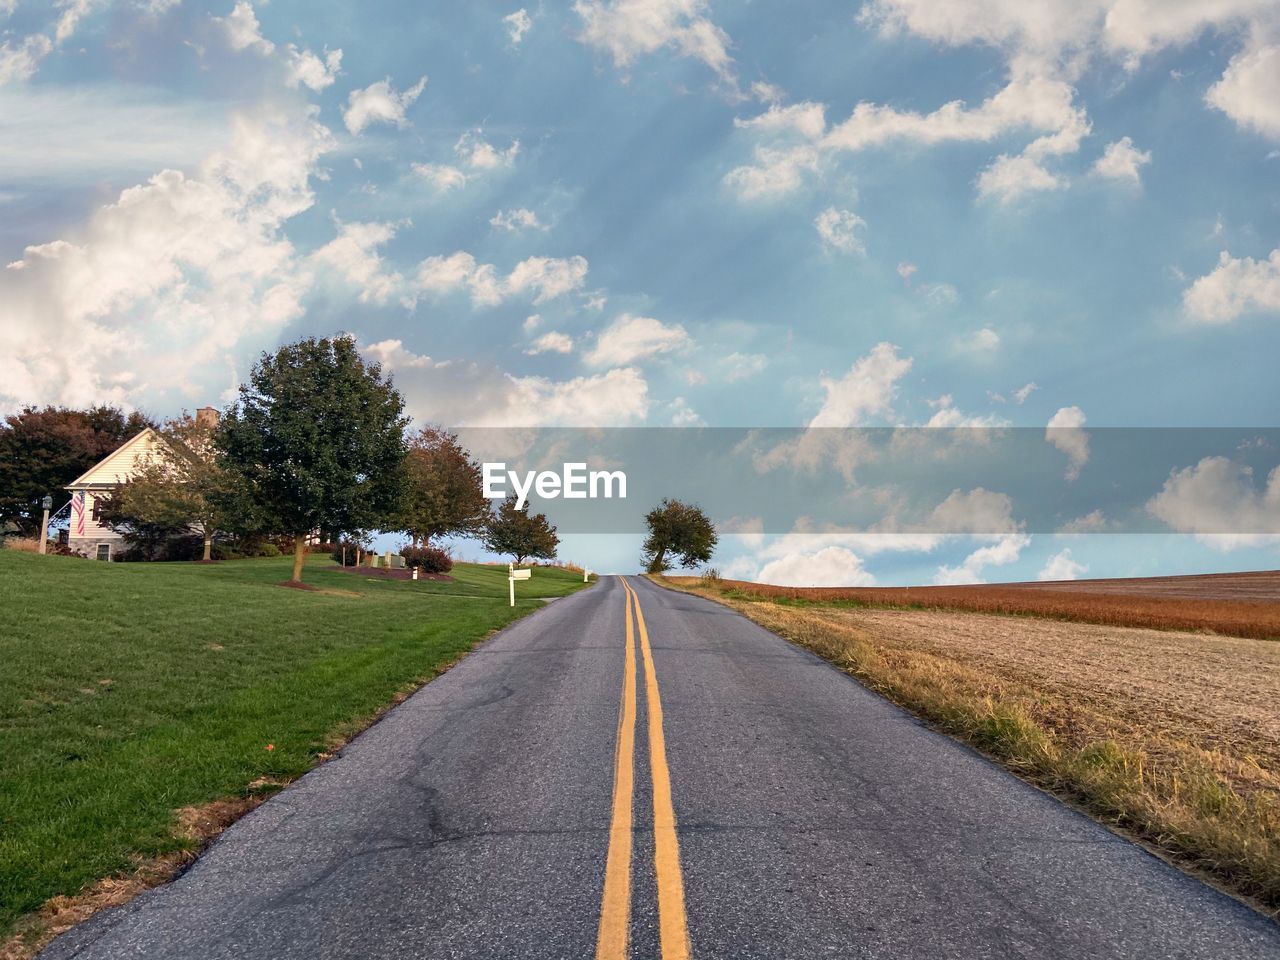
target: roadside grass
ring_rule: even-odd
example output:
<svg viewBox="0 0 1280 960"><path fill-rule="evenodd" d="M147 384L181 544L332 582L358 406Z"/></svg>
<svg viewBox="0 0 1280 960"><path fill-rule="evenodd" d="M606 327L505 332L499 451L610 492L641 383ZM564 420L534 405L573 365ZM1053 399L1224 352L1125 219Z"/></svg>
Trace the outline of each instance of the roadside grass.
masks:
<svg viewBox="0 0 1280 960"><path fill-rule="evenodd" d="M1028 585L999 585L837 588L790 587L711 578L667 577L670 584L685 587L696 584L719 590L729 599L813 607L960 611L1044 618L1105 625L1174 630L1199 630L1255 639L1280 640L1280 602L1212 597L1137 595L1039 588ZM1276 577L1276 589L1280 592L1280 576Z"/></svg>
<svg viewBox="0 0 1280 960"><path fill-rule="evenodd" d="M724 603L773 632L812 651L945 732L976 747L1027 780L1053 792L1252 903L1273 917L1280 917L1280 769L1274 761L1274 744L1243 741L1234 730L1192 736L1189 727L1171 729L1155 717L1143 718L1141 710L1126 710L1114 691L1063 690L1026 671L1006 670L965 656L961 643L939 638L928 644L909 644L869 628L854 599L835 606L782 597L775 601L726 583L685 578L655 578L659 583ZM967 613L974 620L997 620L988 614ZM1065 625L1066 630L1097 629ZM1176 669L1195 671L1194 663Z"/></svg>
<svg viewBox="0 0 1280 960"><path fill-rule="evenodd" d="M178 822L203 806L230 798L251 803L302 774L392 702L441 671L493 631L544 605L538 597L564 596L582 587L580 576L546 567L518 586L517 607L508 607L506 567L457 564L453 582L374 580L328 568L314 556L305 575L314 592L279 587L290 574L290 559L228 561L217 564L110 564L0 550L0 945L21 918L57 895L74 895L100 878L125 875L156 859L189 852L212 831ZM24 923L39 938L39 924Z"/></svg>

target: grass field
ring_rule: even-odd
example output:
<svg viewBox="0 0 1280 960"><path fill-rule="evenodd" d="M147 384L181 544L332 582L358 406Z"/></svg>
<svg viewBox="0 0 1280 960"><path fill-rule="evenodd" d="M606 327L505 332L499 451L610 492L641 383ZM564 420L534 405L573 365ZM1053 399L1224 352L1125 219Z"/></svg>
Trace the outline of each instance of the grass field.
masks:
<svg viewBox="0 0 1280 960"><path fill-rule="evenodd" d="M664 582L727 604L772 631L810 649L948 733L975 746L1025 778L1064 797L1276 915L1280 915L1280 643L1208 634L1215 623L1191 622L1197 633L1076 622L1094 599L1106 602L1110 586L1073 588L1067 619L1052 619L1041 606L1029 617L959 610L867 601L863 591L810 591L675 576ZM1019 587L968 588L968 596L1015 604L1015 594L1035 596L1041 591ZM1150 589L1215 590L1222 586L1181 584Z"/></svg>
<svg viewBox="0 0 1280 960"><path fill-rule="evenodd" d="M0 550L0 944L19 918L56 896L74 894L98 878L124 874L196 843L175 814L220 800L270 792L309 769L335 742L361 728L394 698L434 675L492 631L543 605L537 597L563 596L583 586L580 575L545 567L516 587L523 599L508 607L506 567L458 564L452 582L380 582L328 568L328 558L312 557L305 577L318 591L281 588L290 571L289 558L201 564L109 564Z"/></svg>
<svg viewBox="0 0 1280 960"><path fill-rule="evenodd" d="M1101 581L951 586L828 588L778 586L730 580L719 580L716 587L742 599L763 598L781 602L869 608L963 611L1050 618L1096 624L1214 632L1234 636L1280 640L1280 572L1273 572ZM674 577L672 581L688 586L694 578Z"/></svg>

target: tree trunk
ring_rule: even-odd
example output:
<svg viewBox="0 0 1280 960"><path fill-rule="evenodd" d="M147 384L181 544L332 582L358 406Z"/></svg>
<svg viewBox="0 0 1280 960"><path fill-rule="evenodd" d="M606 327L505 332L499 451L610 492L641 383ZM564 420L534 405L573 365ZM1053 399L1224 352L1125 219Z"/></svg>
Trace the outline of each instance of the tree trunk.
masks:
<svg viewBox="0 0 1280 960"><path fill-rule="evenodd" d="M206 535L203 542L203 555L202 559L206 562L212 560L212 536Z"/></svg>
<svg viewBox="0 0 1280 960"><path fill-rule="evenodd" d="M519 566L523 564L524 560L524 556L516 555L516 565Z"/></svg>
<svg viewBox="0 0 1280 960"><path fill-rule="evenodd" d="M295 538L293 570L291 580L294 582L301 582L303 567L306 556L306 536L298 533Z"/></svg>

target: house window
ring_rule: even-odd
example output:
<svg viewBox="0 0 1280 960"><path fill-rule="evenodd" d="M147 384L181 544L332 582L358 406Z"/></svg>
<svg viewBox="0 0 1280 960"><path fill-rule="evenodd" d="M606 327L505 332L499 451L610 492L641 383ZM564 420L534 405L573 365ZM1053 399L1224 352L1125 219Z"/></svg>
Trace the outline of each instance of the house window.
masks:
<svg viewBox="0 0 1280 960"><path fill-rule="evenodd" d="M103 561L110 561L111 549L110 544L104 543L97 544L96 553L96 559Z"/></svg>
<svg viewBox="0 0 1280 960"><path fill-rule="evenodd" d="M91 518L94 523L99 523L101 519L100 513L101 507L101 499L95 495L85 494L91 504Z"/></svg>

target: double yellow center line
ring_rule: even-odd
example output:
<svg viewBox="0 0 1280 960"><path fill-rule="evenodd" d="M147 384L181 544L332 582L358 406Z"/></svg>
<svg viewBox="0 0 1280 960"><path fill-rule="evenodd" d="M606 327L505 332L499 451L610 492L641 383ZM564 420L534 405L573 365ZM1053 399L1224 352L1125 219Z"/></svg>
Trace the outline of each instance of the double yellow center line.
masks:
<svg viewBox="0 0 1280 960"><path fill-rule="evenodd" d="M648 634L638 597L625 578L621 580L626 592L625 665L615 765L611 828L596 954L597 960L627 960L631 892L635 735L637 704L636 631L644 668L653 805L654 859L658 902L659 934L662 960L688 960L690 953L676 822L672 798L670 771L667 765L660 694Z"/></svg>

